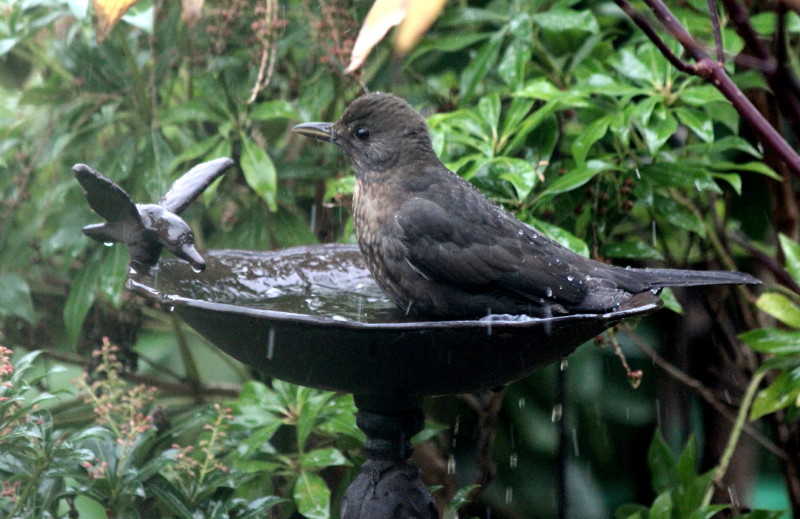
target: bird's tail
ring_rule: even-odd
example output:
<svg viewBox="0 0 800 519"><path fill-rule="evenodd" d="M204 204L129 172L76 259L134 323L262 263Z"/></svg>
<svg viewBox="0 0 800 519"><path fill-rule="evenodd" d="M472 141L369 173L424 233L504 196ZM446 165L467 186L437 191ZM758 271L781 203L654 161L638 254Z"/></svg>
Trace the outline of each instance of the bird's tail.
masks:
<svg viewBox="0 0 800 519"><path fill-rule="evenodd" d="M653 269L649 268L639 269L631 269L619 268L614 275L623 288L629 283L633 285L640 284L642 289L657 289L666 287L737 284L762 284L760 280L747 273L732 271L706 271L671 269ZM636 289L632 286L626 289Z"/></svg>

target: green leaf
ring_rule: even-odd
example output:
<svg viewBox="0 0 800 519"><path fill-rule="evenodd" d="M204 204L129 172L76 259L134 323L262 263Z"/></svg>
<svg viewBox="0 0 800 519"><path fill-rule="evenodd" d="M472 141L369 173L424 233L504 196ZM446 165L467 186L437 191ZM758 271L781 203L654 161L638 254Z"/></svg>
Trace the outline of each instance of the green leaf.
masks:
<svg viewBox="0 0 800 519"><path fill-rule="evenodd" d="M541 78L527 82L523 87L515 92L514 96L526 97L540 100L547 101L560 97L563 93L560 89L547 79Z"/></svg>
<svg viewBox="0 0 800 519"><path fill-rule="evenodd" d="M534 24L546 31L556 33L561 33L567 31L575 31L593 33L599 32L599 25L594 15L588 10L584 10L580 11L555 8L532 15L531 19Z"/></svg>
<svg viewBox="0 0 800 519"><path fill-rule="evenodd" d="M273 212L277 210L276 196L277 186L277 176L275 166L268 154L253 140L243 134L241 135L243 146L241 161L240 165L247 183L267 204L268 208Z"/></svg>
<svg viewBox="0 0 800 519"><path fill-rule="evenodd" d="M497 66L497 72L501 79L512 88L516 88L520 86L525 78L525 70L526 66L531 60L531 51L529 46L516 39L512 44L507 47Z"/></svg>
<svg viewBox="0 0 800 519"><path fill-rule="evenodd" d="M725 101L724 97L719 90L712 85L708 84L696 86L691 86L683 89L678 92L678 98L686 104L699 107L703 107L712 102Z"/></svg>
<svg viewBox="0 0 800 519"><path fill-rule="evenodd" d="M544 221L533 219L532 224L537 230L542 232L551 239L568 248L574 252L585 257L589 257L589 249L585 242L570 232L562 228Z"/></svg>
<svg viewBox="0 0 800 519"><path fill-rule="evenodd" d="M761 295L756 302L758 308L787 325L796 328L800 328L800 309L797 305L782 294L772 292L768 292Z"/></svg>
<svg viewBox="0 0 800 519"><path fill-rule="evenodd" d="M606 162L599 160L591 160L580 166L572 169L552 182L542 194L541 196L548 196L562 193L570 191L582 186L598 174L604 171L618 169L618 167Z"/></svg>
<svg viewBox="0 0 800 519"><path fill-rule="evenodd" d="M87 267L79 271L73 280L71 284L68 296L63 311L64 322L68 340L71 345L76 345L83 323L95 299L96 288L99 272L98 268ZM116 247L123 247L123 244L117 244Z"/></svg>
<svg viewBox="0 0 800 519"><path fill-rule="evenodd" d="M662 105L652 112L655 117L650 117L648 122L641 129L646 144L651 155L655 156L661 149L669 138L677 131L678 123L674 116L668 111L666 111Z"/></svg>
<svg viewBox="0 0 800 519"><path fill-rule="evenodd" d="M693 131L699 138L705 142L710 142L714 140L713 121L704 113L694 109L683 107L679 107L673 110L679 121Z"/></svg>
<svg viewBox="0 0 800 519"><path fill-rule="evenodd" d="M607 133L609 125L616 114L608 114L594 121L587 126L573 142L570 148L571 154L579 167L584 165L587 154L592 145L603 137Z"/></svg>
<svg viewBox="0 0 800 519"><path fill-rule="evenodd" d="M741 195L742 187L742 183L741 176L736 173L712 173L712 177L720 179L726 181L733 188L737 195Z"/></svg>
<svg viewBox="0 0 800 519"><path fill-rule="evenodd" d="M675 460L669 448L663 438L660 431L656 430L651 441L647 456L647 462L650 470L652 481L651 480L652 487L656 492L661 493L670 489L676 484L675 473Z"/></svg>
<svg viewBox="0 0 800 519"><path fill-rule="evenodd" d="M629 259L643 259L664 260L663 256L656 249L639 239L630 239L624 242L607 244L602 250L602 255L610 258Z"/></svg>
<svg viewBox="0 0 800 519"><path fill-rule="evenodd" d="M787 355L800 354L800 331L793 331L774 328L760 328L743 333L737 336L751 348L756 351L780 355Z"/></svg>
<svg viewBox="0 0 800 519"><path fill-rule="evenodd" d="M789 372L785 372L778 375L774 381L766 388L760 391L755 398L750 413L750 420L753 421L761 417L792 405L796 405L796 401L800 395L800 385L798 380L792 380L792 376Z"/></svg>
<svg viewBox="0 0 800 519"><path fill-rule="evenodd" d="M254 120L259 120L264 121L278 119L297 119L298 115L293 106L288 101L281 99L274 100L258 103L250 112L249 117Z"/></svg>
<svg viewBox="0 0 800 519"><path fill-rule="evenodd" d="M459 31L456 35L427 39L420 43L406 60L406 66L425 54L438 51L447 53L459 51L481 41L489 39L494 33L466 33Z"/></svg>
<svg viewBox="0 0 800 519"><path fill-rule="evenodd" d="M35 320L34 309L29 287L25 279L13 272L7 272L0 275L0 317L12 316L16 316L26 321L30 324L34 324Z"/></svg>
<svg viewBox="0 0 800 519"><path fill-rule="evenodd" d="M649 511L648 519L672 519L673 505L671 492L664 492L656 497Z"/></svg>
<svg viewBox="0 0 800 519"><path fill-rule="evenodd" d="M309 519L328 519L330 516L330 491L325 482L318 474L303 471L296 480L293 492L293 496L298 512Z"/></svg>
<svg viewBox="0 0 800 519"><path fill-rule="evenodd" d="M505 30L496 33L484 44L474 57L464 69L461 76L460 89L463 101L467 104L473 97L478 85L488 73L496 64L503 39L505 35Z"/></svg>
<svg viewBox="0 0 800 519"><path fill-rule="evenodd" d="M762 162L758 161L753 161L745 163L736 163L725 161L717 160L710 165L717 170L748 171L758 173L774 180L782 181L782 178L771 168Z"/></svg>
<svg viewBox="0 0 800 519"><path fill-rule="evenodd" d="M678 227L695 233L702 237L706 237L706 227L700 216L682 204L667 196L656 195L654 205L658 212L666 217L666 221Z"/></svg>
<svg viewBox="0 0 800 519"><path fill-rule="evenodd" d="M300 465L305 469L320 469L331 466L349 465L350 463L347 459L338 449L330 447L331 448L324 448L316 449L301 455L300 460Z"/></svg>
<svg viewBox="0 0 800 519"><path fill-rule="evenodd" d="M782 233L779 236L779 242L785 257L786 269L788 272L796 282L800 283L800 245Z"/></svg>
<svg viewBox="0 0 800 519"><path fill-rule="evenodd" d="M521 159L505 157L496 157L489 165L492 174L511 183L515 189L519 200L525 200L537 183L538 178L535 169L528 161Z"/></svg>

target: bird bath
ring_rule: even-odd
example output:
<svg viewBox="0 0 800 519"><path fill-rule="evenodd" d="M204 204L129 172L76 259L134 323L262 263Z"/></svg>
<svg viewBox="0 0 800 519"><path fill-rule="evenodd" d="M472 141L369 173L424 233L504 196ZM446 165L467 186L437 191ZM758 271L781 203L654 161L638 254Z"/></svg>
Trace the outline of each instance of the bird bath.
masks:
<svg viewBox="0 0 800 519"><path fill-rule="evenodd" d="M415 318L404 315L381 292L371 276L356 245L332 244L297 247L276 251L211 250L203 252L205 270L176 258L158 258L158 254L131 262L126 288L174 313L226 354L269 376L309 387L353 393L358 410L357 424L368 435L365 447L369 458L343 498L341 519L433 518L437 515L431 496L419 478L419 471L407 461L411 453L409 439L423 428L424 420L421 408L422 396L464 393L501 387L564 357L586 341L624 319L649 314L662 307L660 298L648 292L638 295L613 312L536 318L494 317L490 319L445 321ZM209 183L205 177L202 182L183 183L193 187L183 196L172 188L165 198L181 209ZM83 184L98 183L108 190L107 178L82 165ZM230 164L221 161L212 167L192 169L215 179ZM132 243L155 239L152 232L144 232ZM103 195L86 191L91 206L99 206L89 198ZM161 236L160 248L175 249Z"/></svg>

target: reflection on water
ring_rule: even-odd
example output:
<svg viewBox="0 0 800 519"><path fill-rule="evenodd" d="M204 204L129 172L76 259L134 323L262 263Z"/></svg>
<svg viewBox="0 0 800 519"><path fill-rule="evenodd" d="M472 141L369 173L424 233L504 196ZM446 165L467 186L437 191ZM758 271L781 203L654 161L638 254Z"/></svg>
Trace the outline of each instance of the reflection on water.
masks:
<svg viewBox="0 0 800 519"><path fill-rule="evenodd" d="M259 309L301 314L344 321L373 322L408 322L414 320L405 316L378 287L366 268L358 251L354 250L350 253L340 251L335 254L315 253L268 256L242 251L211 252L206 255L207 269L201 274L193 274L185 263L171 260L162 260L158 268L151 272L152 285L158 290L192 299Z"/></svg>

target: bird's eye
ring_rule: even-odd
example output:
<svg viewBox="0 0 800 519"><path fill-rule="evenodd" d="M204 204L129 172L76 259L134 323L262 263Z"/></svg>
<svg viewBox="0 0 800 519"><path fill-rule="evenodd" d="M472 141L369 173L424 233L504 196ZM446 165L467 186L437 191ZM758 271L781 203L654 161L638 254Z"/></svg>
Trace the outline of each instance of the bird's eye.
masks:
<svg viewBox="0 0 800 519"><path fill-rule="evenodd" d="M354 132L355 137L360 140L364 141L368 139L370 134L368 129L363 127L358 127Z"/></svg>

